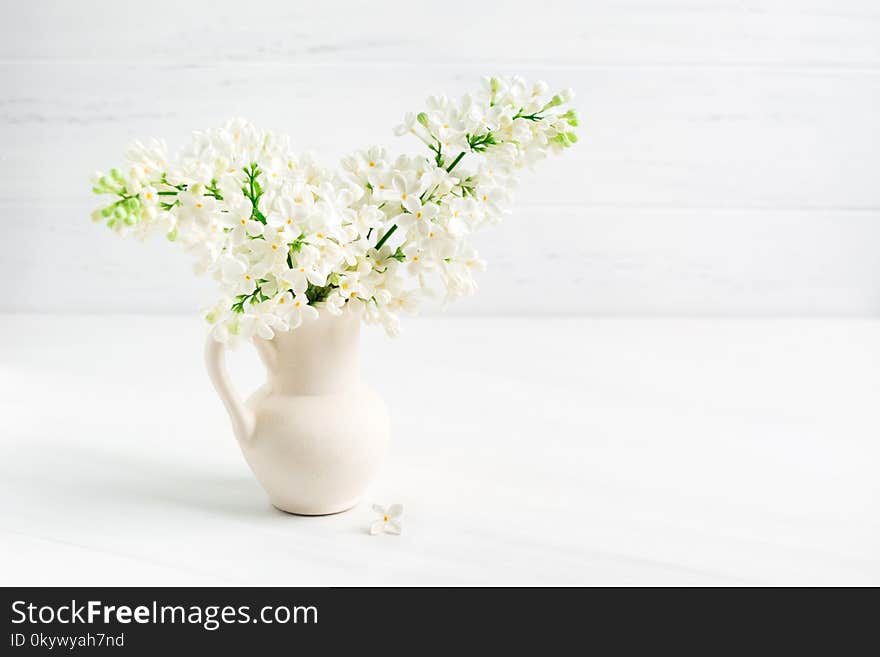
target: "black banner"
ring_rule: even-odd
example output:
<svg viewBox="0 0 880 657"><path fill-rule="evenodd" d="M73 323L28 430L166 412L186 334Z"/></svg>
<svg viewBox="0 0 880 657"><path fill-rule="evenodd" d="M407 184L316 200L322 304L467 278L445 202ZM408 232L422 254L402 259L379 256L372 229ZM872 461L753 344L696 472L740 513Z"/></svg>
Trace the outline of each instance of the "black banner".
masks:
<svg viewBox="0 0 880 657"><path fill-rule="evenodd" d="M798 643L840 654L847 647L871 645L876 614L875 591L752 589L713 590L611 589L442 589L176 588L1 588L5 634L0 642L0 654L116 654L147 655L242 651L243 655L266 649L335 651L359 645L371 654L378 651L419 653L440 647L468 653L476 646L529 648L540 654L604 647L616 652L639 648L698 648L711 654L723 648L789 650Z"/></svg>

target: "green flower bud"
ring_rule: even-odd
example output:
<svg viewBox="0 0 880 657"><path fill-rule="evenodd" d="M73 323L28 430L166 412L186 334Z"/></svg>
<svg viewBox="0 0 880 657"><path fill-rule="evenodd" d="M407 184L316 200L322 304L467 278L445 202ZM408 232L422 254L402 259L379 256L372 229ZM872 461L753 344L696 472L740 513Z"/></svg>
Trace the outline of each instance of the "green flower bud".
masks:
<svg viewBox="0 0 880 657"><path fill-rule="evenodd" d="M569 132L565 133L567 138L572 145L578 141L578 137L576 133L572 132Z"/></svg>
<svg viewBox="0 0 880 657"><path fill-rule="evenodd" d="M104 217L108 217L112 215L114 211L114 206L110 205L105 207L100 210L102 216Z"/></svg>
<svg viewBox="0 0 880 657"><path fill-rule="evenodd" d="M551 99L540 111L539 113L551 108L561 105L563 101L562 97L558 94L555 94Z"/></svg>
<svg viewBox="0 0 880 657"><path fill-rule="evenodd" d="M173 229L166 234L166 238L170 241L173 242L177 240L178 238L178 230L176 226Z"/></svg>
<svg viewBox="0 0 880 657"><path fill-rule="evenodd" d="M428 126L428 115L424 112L420 112L417 116L417 121L425 127L427 128Z"/></svg>
<svg viewBox="0 0 880 657"><path fill-rule="evenodd" d="M124 184L125 180L121 173L118 169L114 168L115 169L111 169L110 174L113 179L114 180L121 185Z"/></svg>
<svg viewBox="0 0 880 657"><path fill-rule="evenodd" d="M119 219L124 219L128 214L127 210L122 204L118 204L115 208L114 213L115 217Z"/></svg>

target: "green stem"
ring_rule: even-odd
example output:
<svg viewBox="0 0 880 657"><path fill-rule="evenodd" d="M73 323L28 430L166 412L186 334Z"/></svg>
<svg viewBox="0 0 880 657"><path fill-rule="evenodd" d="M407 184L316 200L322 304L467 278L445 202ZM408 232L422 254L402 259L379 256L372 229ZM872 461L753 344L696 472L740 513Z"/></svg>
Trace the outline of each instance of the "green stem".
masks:
<svg viewBox="0 0 880 657"><path fill-rule="evenodd" d="M389 230L377 243L375 247L376 251L380 250L381 248L387 241L390 237L396 230L399 227L395 223Z"/></svg>
<svg viewBox="0 0 880 657"><path fill-rule="evenodd" d="M540 113L544 111L551 105L548 105L543 108L537 112L530 114L523 114L524 108L520 108L516 114L512 118L512 120L523 119L535 122L538 121L543 120L544 117Z"/></svg>
<svg viewBox="0 0 880 657"><path fill-rule="evenodd" d="M465 155L465 151L461 151L458 155L453 161L446 169L449 174L457 165Z"/></svg>
<svg viewBox="0 0 880 657"><path fill-rule="evenodd" d="M257 181L258 177L262 172L256 163L252 163L249 167L245 167L243 170L248 179L248 186L242 188L243 194L251 201L252 207L251 219L259 222L265 225L267 222L266 218L260 211L258 207L259 201L263 193L262 189Z"/></svg>

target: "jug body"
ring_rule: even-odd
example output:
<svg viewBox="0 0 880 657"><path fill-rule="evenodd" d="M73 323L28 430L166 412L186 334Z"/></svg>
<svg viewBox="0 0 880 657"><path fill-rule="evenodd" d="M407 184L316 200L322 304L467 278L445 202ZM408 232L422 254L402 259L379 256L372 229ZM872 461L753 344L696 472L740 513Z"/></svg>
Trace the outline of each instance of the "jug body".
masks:
<svg viewBox="0 0 880 657"><path fill-rule="evenodd" d="M359 358L360 317L354 312L347 311L337 316L323 313L315 320L268 340L255 338L254 343L266 367L268 381L243 404L229 384L223 361L222 347L209 336L206 356L209 374L230 415L235 433L246 461L276 507L287 512L306 515L321 515L339 512L355 506L381 466L389 439L389 417L383 399L361 381Z"/></svg>

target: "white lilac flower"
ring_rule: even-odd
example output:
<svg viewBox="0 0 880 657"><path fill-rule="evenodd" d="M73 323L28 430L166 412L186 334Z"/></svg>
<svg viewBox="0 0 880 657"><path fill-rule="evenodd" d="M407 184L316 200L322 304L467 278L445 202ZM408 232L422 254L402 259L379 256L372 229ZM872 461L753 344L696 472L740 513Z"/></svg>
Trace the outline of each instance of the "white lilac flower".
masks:
<svg viewBox="0 0 880 657"><path fill-rule="evenodd" d="M304 293L293 295L289 292L284 292L276 298L277 315L290 329L294 329L298 327L305 321L317 319L318 313L313 306L309 305L306 297Z"/></svg>
<svg viewBox="0 0 880 657"><path fill-rule="evenodd" d="M413 134L418 134L418 128L419 124L417 120L417 114L412 112L407 112L402 123L394 127L394 134L398 136L404 135L408 133Z"/></svg>
<svg viewBox="0 0 880 657"><path fill-rule="evenodd" d="M546 85L517 78L486 78L478 90L457 100L442 96L429 97L422 111L408 114L395 133L416 135L423 153L394 156L378 145L345 157L338 172L319 166L311 155L292 152L288 138L259 128L240 118L218 128L197 132L177 156L170 156L162 141L134 142L126 152L126 166L92 176L93 191L110 199L91 214L119 234L141 238L162 232L192 256L197 273L209 273L218 282L220 297L205 314L217 339L235 343L256 336L270 339L276 331L291 330L324 312L337 315L353 305L362 309L365 321L381 323L390 335L398 334L400 313L414 314L426 300L448 301L476 291L476 274L486 266L470 244L471 233L504 218L520 170L577 142L578 114L566 106L572 95L566 90L550 96Z"/></svg>
<svg viewBox="0 0 880 657"><path fill-rule="evenodd" d="M337 277L336 286L339 292L344 298L351 299L356 299L361 296L362 288L357 272L351 272Z"/></svg>
<svg viewBox="0 0 880 657"><path fill-rule="evenodd" d="M424 187L417 173L410 170L398 170L393 176L391 189L384 194L385 201L402 204L407 202L408 200L417 199L423 191Z"/></svg>
<svg viewBox="0 0 880 657"><path fill-rule="evenodd" d="M370 525L370 535L376 535L382 533L398 535L402 534L402 522L403 506L399 504L393 504L386 508L376 504L372 504L372 509L379 517Z"/></svg>
<svg viewBox="0 0 880 657"><path fill-rule="evenodd" d="M339 292L338 289L333 289L328 295L322 304L322 309L333 315L338 315L342 313L345 306L348 301L348 298Z"/></svg>
<svg viewBox="0 0 880 657"><path fill-rule="evenodd" d="M364 205L353 215L351 225L356 236L365 236L373 230L379 229L383 224L385 217L384 213L374 205Z"/></svg>
<svg viewBox="0 0 880 657"><path fill-rule="evenodd" d="M310 284L320 288L327 284L327 273L319 270L314 263L302 262L297 262L293 268L282 271L283 280L290 285L285 285L285 289L291 289L297 293L305 294Z"/></svg>
<svg viewBox="0 0 880 657"><path fill-rule="evenodd" d="M403 201L402 206L405 212L397 216L396 221L401 228L415 230L423 237L427 236L430 231L431 224L439 211L438 206L434 203L430 202L423 204L417 195L411 195Z"/></svg>
<svg viewBox="0 0 880 657"><path fill-rule="evenodd" d="M243 294L248 295L252 294L256 288L257 280L251 273L247 262L241 258L227 254L224 254L218 258L219 271L222 283L228 289L235 295Z"/></svg>

